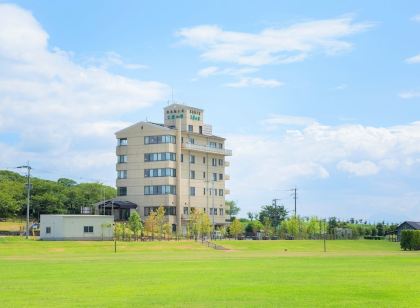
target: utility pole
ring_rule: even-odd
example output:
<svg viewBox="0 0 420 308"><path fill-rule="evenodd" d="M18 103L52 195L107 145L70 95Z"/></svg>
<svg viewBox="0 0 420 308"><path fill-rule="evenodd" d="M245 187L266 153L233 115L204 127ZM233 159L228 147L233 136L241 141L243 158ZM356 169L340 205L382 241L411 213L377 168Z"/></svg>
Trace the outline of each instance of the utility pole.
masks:
<svg viewBox="0 0 420 308"><path fill-rule="evenodd" d="M297 189L296 187L290 190L294 192L293 194L294 202L294 216L296 219L297 213Z"/></svg>
<svg viewBox="0 0 420 308"><path fill-rule="evenodd" d="M29 164L29 162L27 162L27 165L18 166L17 168L23 168L27 169L27 182L26 186L27 190L27 200L26 219L26 239L28 239L29 233L29 217L30 199L30 192L31 188L30 179L30 172L32 168L31 167Z"/></svg>

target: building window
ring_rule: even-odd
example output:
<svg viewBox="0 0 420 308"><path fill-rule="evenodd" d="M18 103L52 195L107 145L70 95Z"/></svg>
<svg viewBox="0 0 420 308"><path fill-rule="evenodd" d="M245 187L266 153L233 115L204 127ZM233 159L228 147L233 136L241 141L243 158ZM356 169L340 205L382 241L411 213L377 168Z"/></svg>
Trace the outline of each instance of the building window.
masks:
<svg viewBox="0 0 420 308"><path fill-rule="evenodd" d="M144 160L145 162L156 161L175 161L176 159L176 154L171 152L161 152L157 153L145 153L144 156Z"/></svg>
<svg viewBox="0 0 420 308"><path fill-rule="evenodd" d="M51 232L51 227L46 227L46 234L50 234Z"/></svg>
<svg viewBox="0 0 420 308"><path fill-rule="evenodd" d="M223 196L224 192L223 189L219 189L219 196Z"/></svg>
<svg viewBox="0 0 420 308"><path fill-rule="evenodd" d="M204 155L203 160L203 164L207 163L206 162L206 157Z"/></svg>
<svg viewBox="0 0 420 308"><path fill-rule="evenodd" d="M117 190L117 195L120 196L126 196L127 194L127 187L118 187Z"/></svg>
<svg viewBox="0 0 420 308"><path fill-rule="evenodd" d="M127 155L118 155L118 163L127 163L128 158Z"/></svg>
<svg viewBox="0 0 420 308"><path fill-rule="evenodd" d="M164 215L176 215L176 207L172 206L164 206ZM144 207L144 216L149 216L151 212L156 212L158 209L158 207Z"/></svg>
<svg viewBox="0 0 420 308"><path fill-rule="evenodd" d="M224 162L223 159L219 159L218 162L219 166L223 166Z"/></svg>
<svg viewBox="0 0 420 308"><path fill-rule="evenodd" d="M127 179L127 170L121 170L117 171L117 178L120 179Z"/></svg>
<svg viewBox="0 0 420 308"><path fill-rule="evenodd" d="M203 195L206 195L206 188L203 188Z"/></svg>
<svg viewBox="0 0 420 308"><path fill-rule="evenodd" d="M191 164L195 164L195 156L194 155L190 155L190 162Z"/></svg>
<svg viewBox="0 0 420 308"><path fill-rule="evenodd" d="M176 186L172 185L155 185L151 186L144 186L144 195L167 195L169 194L176 195Z"/></svg>
<svg viewBox="0 0 420 308"><path fill-rule="evenodd" d="M189 132L193 132L193 125L188 125L188 130Z"/></svg>
<svg viewBox="0 0 420 308"><path fill-rule="evenodd" d="M206 172L203 172L203 179L207 178L206 177Z"/></svg>
<svg viewBox="0 0 420 308"><path fill-rule="evenodd" d="M219 208L219 212L220 216L223 216L224 214L224 209L223 208Z"/></svg>
<svg viewBox="0 0 420 308"><path fill-rule="evenodd" d="M213 175L212 179L213 181L217 181L217 173L213 173L212 175Z"/></svg>
<svg viewBox="0 0 420 308"><path fill-rule="evenodd" d="M195 139L193 138L189 138L189 143L191 144L195 144Z"/></svg>
<svg viewBox="0 0 420 308"><path fill-rule="evenodd" d="M217 148L217 143L215 142L209 142L209 147L213 148Z"/></svg>
<svg viewBox="0 0 420 308"><path fill-rule="evenodd" d="M172 168L157 168L155 169L145 169L144 172L144 177L176 177L176 169Z"/></svg>
<svg viewBox="0 0 420 308"><path fill-rule="evenodd" d="M190 172L190 179L195 179L195 172L196 171L192 170Z"/></svg>
<svg viewBox="0 0 420 308"><path fill-rule="evenodd" d="M202 134L202 126L199 126L199 134Z"/></svg>
<svg viewBox="0 0 420 308"><path fill-rule="evenodd" d="M212 158L212 166L217 166L217 159L216 158Z"/></svg>
<svg viewBox="0 0 420 308"><path fill-rule="evenodd" d="M190 196L195 196L195 187L190 187Z"/></svg>
<svg viewBox="0 0 420 308"><path fill-rule="evenodd" d="M184 215L188 215L188 207L184 207L183 209L183 213Z"/></svg>
<svg viewBox="0 0 420 308"><path fill-rule="evenodd" d="M119 138L118 141L118 146L126 146L128 143L127 138Z"/></svg>
<svg viewBox="0 0 420 308"><path fill-rule="evenodd" d="M185 161L184 160L184 157L182 153L181 155L181 162Z"/></svg>
<svg viewBox="0 0 420 308"><path fill-rule="evenodd" d="M219 149L223 149L223 144L222 143L218 143L218 145Z"/></svg>
<svg viewBox="0 0 420 308"><path fill-rule="evenodd" d="M94 228L92 227L94 226L84 226L84 233L93 233Z"/></svg>
<svg viewBox="0 0 420 308"><path fill-rule="evenodd" d="M217 215L217 208L210 208L210 215Z"/></svg>
<svg viewBox="0 0 420 308"><path fill-rule="evenodd" d="M218 190L216 189L214 189L214 193L216 197L218 194Z"/></svg>
<svg viewBox="0 0 420 308"><path fill-rule="evenodd" d="M175 144L176 142L176 137L172 135L162 135L158 136L145 136L144 139L144 144L159 144L170 143Z"/></svg>
<svg viewBox="0 0 420 308"><path fill-rule="evenodd" d="M219 180L223 180L223 174L219 174Z"/></svg>

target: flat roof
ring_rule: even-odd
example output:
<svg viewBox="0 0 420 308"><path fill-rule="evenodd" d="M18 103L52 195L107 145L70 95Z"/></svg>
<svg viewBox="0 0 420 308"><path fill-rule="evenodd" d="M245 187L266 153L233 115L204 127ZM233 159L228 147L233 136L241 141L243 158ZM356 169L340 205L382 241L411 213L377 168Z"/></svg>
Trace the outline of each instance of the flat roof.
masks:
<svg viewBox="0 0 420 308"><path fill-rule="evenodd" d="M64 217L112 217L112 215L97 215L77 214L42 214L39 216L47 216Z"/></svg>

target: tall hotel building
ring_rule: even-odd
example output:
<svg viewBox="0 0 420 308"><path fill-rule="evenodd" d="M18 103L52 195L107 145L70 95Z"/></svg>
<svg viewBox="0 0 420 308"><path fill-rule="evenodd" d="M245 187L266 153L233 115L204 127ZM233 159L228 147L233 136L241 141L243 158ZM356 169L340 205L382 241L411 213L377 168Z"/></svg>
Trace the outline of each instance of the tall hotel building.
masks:
<svg viewBox="0 0 420 308"><path fill-rule="evenodd" d="M173 231L185 231L192 209L203 211L210 216L210 220L216 227L227 224L229 216L225 204L225 195L230 194L225 184L229 177L225 172L225 168L229 166L229 162L224 159L232 154L230 150L225 149L225 138L213 135L211 126L204 123L204 110L180 104L172 104L164 108L164 125L150 122L139 122L116 133L117 143L116 153L117 157L117 177L116 181L118 200L127 201L137 204L137 210L142 218L146 219L151 210L155 210L160 206L164 206L168 221L172 225Z"/></svg>

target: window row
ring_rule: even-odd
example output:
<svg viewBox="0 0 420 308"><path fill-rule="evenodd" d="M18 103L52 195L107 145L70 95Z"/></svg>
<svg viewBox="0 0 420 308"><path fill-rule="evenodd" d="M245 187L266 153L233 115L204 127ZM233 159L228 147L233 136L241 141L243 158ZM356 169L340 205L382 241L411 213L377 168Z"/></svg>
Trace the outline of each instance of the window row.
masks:
<svg viewBox="0 0 420 308"><path fill-rule="evenodd" d="M144 195L165 195L169 194L176 195L176 186L174 185L155 185L151 186L144 186Z"/></svg>
<svg viewBox="0 0 420 308"><path fill-rule="evenodd" d="M164 207L165 213L165 215L176 215L176 207L174 206L166 206ZM158 207L145 207L144 210L144 216L149 216L152 211L156 212L158 209Z"/></svg>
<svg viewBox="0 0 420 308"><path fill-rule="evenodd" d="M155 169L145 169L144 172L144 177L176 177L176 169L170 168L157 168Z"/></svg>
<svg viewBox="0 0 420 308"><path fill-rule="evenodd" d="M144 144L156 144L167 143L171 143L175 144L176 142L176 137L172 135L159 135L157 136L145 136L144 139Z"/></svg>
<svg viewBox="0 0 420 308"><path fill-rule="evenodd" d="M223 144L221 143L213 142L209 142L208 146L212 148L216 148L223 149Z"/></svg>
<svg viewBox="0 0 420 308"><path fill-rule="evenodd" d="M223 196L224 194L224 190L222 189L209 189L203 188L203 195L206 195L206 192L208 192L210 196L214 194L216 196ZM195 187L190 187L190 196L196 196L196 191Z"/></svg>
<svg viewBox="0 0 420 308"><path fill-rule="evenodd" d="M210 208L209 211L210 213L208 214L213 215L218 215L218 209L216 208ZM219 215L222 216L224 215L224 210L223 208L219 208Z"/></svg>
<svg viewBox="0 0 420 308"><path fill-rule="evenodd" d="M212 166L223 166L224 164L224 160L222 159L220 159L212 158ZM196 162L196 156L194 155L189 155L189 163L191 164L195 164ZM203 155L202 160L203 164L206 164L206 157L204 156ZM184 162L184 156L185 155L181 154L181 162Z"/></svg>
<svg viewBox="0 0 420 308"><path fill-rule="evenodd" d="M157 153L145 153L144 156L144 160L145 162L154 161L175 161L176 159L176 153L170 152L161 152Z"/></svg>

